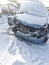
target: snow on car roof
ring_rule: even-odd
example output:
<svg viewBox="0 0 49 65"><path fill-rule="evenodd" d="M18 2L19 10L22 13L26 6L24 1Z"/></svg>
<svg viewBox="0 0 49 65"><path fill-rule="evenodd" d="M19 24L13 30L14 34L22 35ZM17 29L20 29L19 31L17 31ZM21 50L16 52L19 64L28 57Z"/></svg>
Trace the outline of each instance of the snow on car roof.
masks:
<svg viewBox="0 0 49 65"><path fill-rule="evenodd" d="M22 4L20 8L20 10L19 10L20 12L28 12L31 13L31 14L28 14L28 13L24 13L24 14L17 14L19 20L25 21L26 23L29 23L29 24L40 24L40 25L44 25L45 23L47 23L47 19L48 19L48 13L44 5L40 1L25 1ZM32 14L32 15L31 15Z"/></svg>
<svg viewBox="0 0 49 65"><path fill-rule="evenodd" d="M39 1L24 1L21 6L20 9L20 11L28 11L34 13L32 14L37 14L45 16L47 15L47 11L44 5Z"/></svg>

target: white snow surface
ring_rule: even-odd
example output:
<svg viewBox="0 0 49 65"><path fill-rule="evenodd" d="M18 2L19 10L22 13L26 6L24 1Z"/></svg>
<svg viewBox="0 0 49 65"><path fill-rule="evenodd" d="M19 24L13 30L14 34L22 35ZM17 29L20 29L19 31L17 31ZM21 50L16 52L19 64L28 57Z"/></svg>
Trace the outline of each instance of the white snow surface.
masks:
<svg viewBox="0 0 49 65"><path fill-rule="evenodd" d="M23 42L25 41L20 40L16 37L12 35L9 35L8 33L8 29L9 27L7 23L7 16L2 16L4 17L0 18L0 65L49 65L49 40L47 41L45 45L41 46L37 45L33 45L33 43Z"/></svg>

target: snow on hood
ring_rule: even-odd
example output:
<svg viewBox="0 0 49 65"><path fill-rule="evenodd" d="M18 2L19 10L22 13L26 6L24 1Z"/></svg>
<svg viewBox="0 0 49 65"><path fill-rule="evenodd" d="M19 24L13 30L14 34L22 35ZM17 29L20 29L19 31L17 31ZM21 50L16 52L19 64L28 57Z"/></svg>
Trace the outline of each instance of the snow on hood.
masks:
<svg viewBox="0 0 49 65"><path fill-rule="evenodd" d="M29 13L17 14L18 19L23 21L24 22L28 23L29 24L36 24L43 25L47 23L48 21L48 14L47 10L43 4L41 2L37 1L24 1L21 6L19 11L22 12L27 12Z"/></svg>

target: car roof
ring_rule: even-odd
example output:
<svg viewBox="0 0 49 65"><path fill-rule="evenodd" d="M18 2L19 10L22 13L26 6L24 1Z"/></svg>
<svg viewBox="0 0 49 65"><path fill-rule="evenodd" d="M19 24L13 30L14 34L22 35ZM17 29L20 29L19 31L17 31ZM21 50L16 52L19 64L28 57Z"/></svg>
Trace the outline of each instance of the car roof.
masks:
<svg viewBox="0 0 49 65"><path fill-rule="evenodd" d="M18 19L21 20L23 24L24 22L30 24L31 25L31 24L36 24L41 26L45 24L48 22L48 13L44 5L40 2L39 1L25 1L22 4L20 8L19 12L26 12L26 11L29 12L29 13L23 13L23 14L20 13L20 14L17 14ZM30 13L30 14L29 14Z"/></svg>
<svg viewBox="0 0 49 65"><path fill-rule="evenodd" d="M32 14L41 15L39 16L44 16L44 17L48 15L46 7L39 1L36 1L32 0L34 1L30 0L32 1L29 0L27 1L23 1L22 5L21 6L19 11L25 12L26 11L31 12Z"/></svg>

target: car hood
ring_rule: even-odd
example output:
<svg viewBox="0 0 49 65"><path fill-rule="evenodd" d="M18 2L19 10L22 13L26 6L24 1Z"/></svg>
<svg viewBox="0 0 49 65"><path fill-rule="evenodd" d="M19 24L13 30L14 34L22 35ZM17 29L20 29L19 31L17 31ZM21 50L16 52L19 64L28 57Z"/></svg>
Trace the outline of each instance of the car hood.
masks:
<svg viewBox="0 0 49 65"><path fill-rule="evenodd" d="M45 17L40 17L32 15L26 14L17 14L17 16L16 16L18 20L19 20L25 25L26 25L39 28L40 27L46 24L47 22L47 18Z"/></svg>

